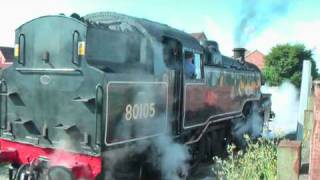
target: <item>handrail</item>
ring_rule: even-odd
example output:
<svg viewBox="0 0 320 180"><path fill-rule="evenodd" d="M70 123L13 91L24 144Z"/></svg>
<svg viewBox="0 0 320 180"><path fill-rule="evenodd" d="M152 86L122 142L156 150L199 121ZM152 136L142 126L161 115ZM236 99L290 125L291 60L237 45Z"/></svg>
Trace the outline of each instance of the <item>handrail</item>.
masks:
<svg viewBox="0 0 320 180"><path fill-rule="evenodd" d="M24 34L20 34L19 37L18 41L19 45L18 58L18 63L24 65L25 65L25 36ZM21 37L23 37L23 45L21 49L21 46ZM22 49L22 54L21 52ZM23 59L22 57L23 55Z"/></svg>
<svg viewBox="0 0 320 180"><path fill-rule="evenodd" d="M183 144L189 145L195 143L197 143L199 140L200 142L200 140L206 131L209 126L209 125L217 123L228 120L236 118L239 118L243 116L244 115L241 114L232 116L228 117L225 117L215 121L209 121L206 125L201 131L201 133L197 136L198 137L194 136L188 141Z"/></svg>
<svg viewBox="0 0 320 180"><path fill-rule="evenodd" d="M0 113L0 122L1 128L6 128L7 120L7 96L5 96L4 99L5 99L4 106L4 114ZM2 78L0 85L0 89L1 93L7 93L8 89L7 88L7 84L5 80L3 79ZM1 101L0 99L0 110L1 112L3 108L2 107L3 104L2 99L4 97L0 97ZM2 122L2 117L4 117L4 122ZM4 86L4 90L3 92L3 88Z"/></svg>
<svg viewBox="0 0 320 180"><path fill-rule="evenodd" d="M81 73L81 70L80 69L70 68L16 68L16 70L20 72L31 73L73 73L77 72Z"/></svg>
<svg viewBox="0 0 320 180"><path fill-rule="evenodd" d="M96 144L100 144L100 140L98 136L98 130L101 126L101 118L99 119L98 114L99 110L98 112L99 106L101 109L101 104L100 100L98 96L99 96L99 92L101 92L102 97L103 95L103 88L101 84L97 84L96 86L95 101L95 111L96 127ZM100 133L101 135L101 131L99 131ZM100 123L100 127L99 125Z"/></svg>
<svg viewBox="0 0 320 180"><path fill-rule="evenodd" d="M79 57L77 53L78 47L77 48L79 39L80 36L80 33L76 30L73 32L72 43L72 63L76 65L77 65L81 64L79 62ZM75 44L75 39L77 40ZM77 35L77 38L74 37Z"/></svg>

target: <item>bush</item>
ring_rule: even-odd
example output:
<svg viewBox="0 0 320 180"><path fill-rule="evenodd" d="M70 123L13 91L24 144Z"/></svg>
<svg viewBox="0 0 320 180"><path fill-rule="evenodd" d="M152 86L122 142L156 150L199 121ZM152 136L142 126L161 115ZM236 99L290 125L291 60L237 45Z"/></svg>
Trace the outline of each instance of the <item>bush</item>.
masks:
<svg viewBox="0 0 320 180"><path fill-rule="evenodd" d="M228 157L224 160L217 157L214 157L215 164L213 170L216 175L218 179L225 180L223 179L232 180L272 180L276 179L277 165L277 144L276 142L260 138L255 142L250 139L249 136L245 135L247 146L245 152L241 150L239 151L235 151L236 147L235 145L228 145Z"/></svg>
<svg viewBox="0 0 320 180"><path fill-rule="evenodd" d="M274 86L279 86L283 81L288 80L292 83L299 88L301 83L301 79L303 64L303 60L311 60L311 74L314 80L319 76L317 70L315 61L312 58L312 50L308 49L302 44L281 44L283 45L278 45L272 48L270 53L265 57L265 66L263 72L266 79L269 85Z"/></svg>

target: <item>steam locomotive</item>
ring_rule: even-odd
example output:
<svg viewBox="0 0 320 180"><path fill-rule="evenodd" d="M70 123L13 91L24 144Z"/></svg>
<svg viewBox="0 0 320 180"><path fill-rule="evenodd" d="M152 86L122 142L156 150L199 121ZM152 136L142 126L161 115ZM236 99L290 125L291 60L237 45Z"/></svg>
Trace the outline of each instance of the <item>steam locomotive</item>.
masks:
<svg viewBox="0 0 320 180"><path fill-rule="evenodd" d="M110 163L104 155L109 152L119 153L122 148L135 144L149 141L165 134L170 135L174 142L187 146L191 156L191 162L212 157L217 151L225 146L227 139L233 138L235 129L239 128L236 122L246 122L254 106L262 120L254 124L261 125L270 118L270 95L260 93L262 81L261 73L257 67L245 61L244 55L245 49L237 48L233 58L226 57L219 52L218 44L214 41L199 41L187 33L156 22L115 13L91 13L81 18L67 17L63 15L45 16L29 21L17 28L15 39L14 64L3 70L1 75L0 118L1 129L0 144L0 162L9 164L9 179L21 180L26 179L62 179L66 180L81 179L105 179L109 171ZM192 54L194 71L192 78L185 76L185 54ZM251 134L251 129L247 128L245 132ZM118 179L114 172L110 177ZM141 177L141 173L133 171Z"/></svg>

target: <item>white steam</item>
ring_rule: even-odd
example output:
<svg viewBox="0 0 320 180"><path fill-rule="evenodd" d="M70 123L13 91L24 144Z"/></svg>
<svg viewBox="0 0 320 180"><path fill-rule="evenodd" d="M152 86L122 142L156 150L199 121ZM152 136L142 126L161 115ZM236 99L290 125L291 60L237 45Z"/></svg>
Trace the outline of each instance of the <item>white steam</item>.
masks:
<svg viewBox="0 0 320 180"><path fill-rule="evenodd" d="M284 82L278 87L273 87L265 86L260 89L264 93L270 93L272 94L271 98L272 104L271 110L275 113L275 117L271 123L270 121L269 127L271 131L270 135L273 136L278 136L287 135L291 133L296 131L298 118L299 106L298 91L295 87L295 86L288 82Z"/></svg>
<svg viewBox="0 0 320 180"><path fill-rule="evenodd" d="M167 135L161 135L161 136L145 141L138 141L133 144L124 146L121 148L116 148L112 150L106 151L104 154L104 158L107 164L106 170L106 175L105 179L117 179L114 177L114 173L119 173L119 166L124 167L132 171L139 171L139 166L144 163L150 162L150 167L160 171L161 175L161 179L170 180L179 180L187 178L189 166L188 161L190 157L187 147L185 145L174 142L171 136ZM139 160L135 161L135 163L130 162L130 160L142 156L146 156L141 159L146 162L142 162ZM136 172L127 172L130 174ZM132 165L137 166L132 168Z"/></svg>
<svg viewBox="0 0 320 180"><path fill-rule="evenodd" d="M159 138L155 139L154 144L157 150L160 155L160 167L162 178L162 179L175 180L183 179L187 177L188 173L189 166L187 162L189 160L190 156L187 147L181 144L180 144L173 142L172 137L170 137L166 135L158 137ZM156 154L158 153L154 153L152 154Z"/></svg>
<svg viewBox="0 0 320 180"><path fill-rule="evenodd" d="M233 127L232 130L232 134L236 139L240 145L245 145L246 143L245 139L243 138L245 134L251 135L249 136L255 138L256 138L260 136L263 130L264 123L263 118L259 113L259 109L257 105L255 104L252 105L250 113L246 118L241 118L232 120Z"/></svg>

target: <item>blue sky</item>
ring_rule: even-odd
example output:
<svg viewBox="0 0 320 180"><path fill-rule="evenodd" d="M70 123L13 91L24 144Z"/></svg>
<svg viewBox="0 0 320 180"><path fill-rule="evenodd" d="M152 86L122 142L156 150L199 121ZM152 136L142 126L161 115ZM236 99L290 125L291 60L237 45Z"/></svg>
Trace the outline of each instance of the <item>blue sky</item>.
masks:
<svg viewBox="0 0 320 180"><path fill-rule="evenodd" d="M69 15L73 12L78 12L81 16L91 12L104 11L113 11L127 14L133 16L141 17L167 24L173 27L189 32L199 32L204 31L209 39L213 39L218 41L221 50L224 54L231 55L233 46L236 46L234 40L234 29L243 15L242 8L245 1L254 7L261 7L258 10L263 20L267 20L263 27L258 31L253 27L248 27L247 32L253 34L252 38L246 42L245 47L250 50L258 49L264 53L268 53L273 46L280 43L304 43L309 49L313 49L317 61L320 53L320 1L316 0L249 0L146 0L64 0L27 0L29 1L13 0L7 1L1 0L0 5L1 9L0 14L0 45L13 46L14 33L14 29L26 21L43 15L63 13ZM280 14L269 12L267 7L275 3L288 3L285 13Z"/></svg>

